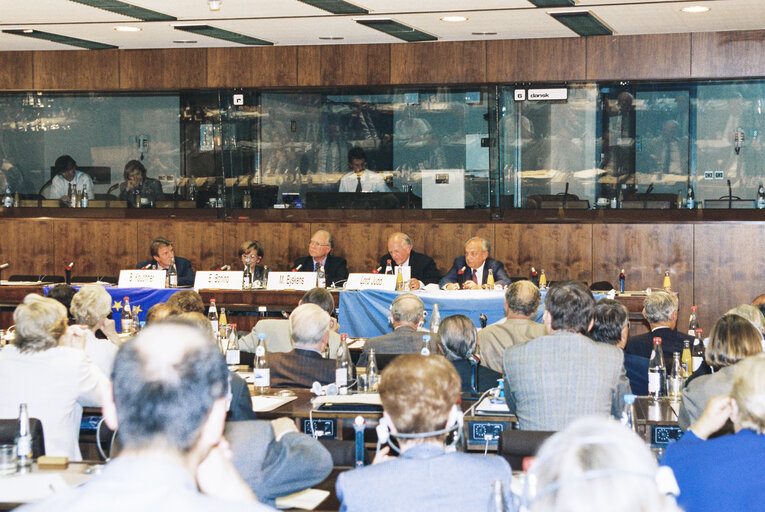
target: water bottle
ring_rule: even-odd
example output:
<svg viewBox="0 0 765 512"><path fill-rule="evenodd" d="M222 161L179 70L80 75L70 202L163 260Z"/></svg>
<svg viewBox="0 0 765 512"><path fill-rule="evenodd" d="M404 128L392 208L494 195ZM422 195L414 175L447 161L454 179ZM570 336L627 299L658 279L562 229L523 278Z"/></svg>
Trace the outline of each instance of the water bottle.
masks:
<svg viewBox="0 0 765 512"><path fill-rule="evenodd" d="M240 365L240 352L238 344L238 339L237 324L233 323L230 324L229 337L227 341L226 360L227 365Z"/></svg>
<svg viewBox="0 0 765 512"><path fill-rule="evenodd" d="M267 394L270 388L270 371L267 360L266 347L265 341L266 337L265 333L258 333L258 341L255 354L255 360L253 365L254 387L254 393L257 395Z"/></svg>
<svg viewBox="0 0 765 512"><path fill-rule="evenodd" d="M375 349L371 347L369 354L366 372L367 386L368 389L364 391L376 392L378 391L379 381L379 377L376 360Z"/></svg>
<svg viewBox="0 0 765 512"><path fill-rule="evenodd" d="M6 208L11 208L13 205L13 197L11 193L10 185L6 185L5 194L3 200L3 206Z"/></svg>
<svg viewBox="0 0 765 512"><path fill-rule="evenodd" d="M33 462L32 445L32 436L30 430L30 425L28 412L26 403L21 403L19 407L19 429L18 434L15 440L17 460L18 467L20 472L25 472L29 470Z"/></svg>
<svg viewBox="0 0 765 512"><path fill-rule="evenodd" d="M133 316L131 307L129 301L129 297L125 296L123 299L123 308L121 316L121 332L124 334L128 334L134 332L133 321Z"/></svg>
<svg viewBox="0 0 765 512"><path fill-rule="evenodd" d="M323 263L319 268L318 272L317 273L317 287L320 288L326 288L326 274Z"/></svg>
<svg viewBox="0 0 765 512"><path fill-rule="evenodd" d="M250 266L250 260L246 259L244 268L242 286L242 290L248 290L252 288L252 274Z"/></svg>
<svg viewBox="0 0 765 512"><path fill-rule="evenodd" d="M431 316L430 325L430 333L437 333L440 325L440 314L438 304L434 304Z"/></svg>
<svg viewBox="0 0 765 512"><path fill-rule="evenodd" d="M659 337L653 337L653 348L649 362L648 375L648 391L655 402L662 396L663 384L665 380L666 370L664 363L662 348L662 339Z"/></svg>
<svg viewBox="0 0 765 512"><path fill-rule="evenodd" d="M173 262L170 266L167 271L167 276L168 288L176 288L178 285L178 276L176 266Z"/></svg>
<svg viewBox="0 0 765 512"><path fill-rule="evenodd" d="M636 395L632 394L624 394L624 406L620 420L622 424L626 426L631 429L635 430L636 426L634 421L635 413L635 404Z"/></svg>
<svg viewBox="0 0 765 512"><path fill-rule="evenodd" d="M347 394L349 382L351 381L351 368L352 364L347 346L347 334L341 334L341 343L338 349L336 357L335 383L338 388L340 394Z"/></svg>
<svg viewBox="0 0 765 512"><path fill-rule="evenodd" d="M426 356L430 356L431 352L429 347L430 341L431 338L429 334L424 334L422 338L422 342L421 355Z"/></svg>
<svg viewBox="0 0 765 512"><path fill-rule="evenodd" d="M213 333L217 333L219 328L219 322L217 309L215 299L210 299L210 305L208 311L208 318L211 324L212 329Z"/></svg>

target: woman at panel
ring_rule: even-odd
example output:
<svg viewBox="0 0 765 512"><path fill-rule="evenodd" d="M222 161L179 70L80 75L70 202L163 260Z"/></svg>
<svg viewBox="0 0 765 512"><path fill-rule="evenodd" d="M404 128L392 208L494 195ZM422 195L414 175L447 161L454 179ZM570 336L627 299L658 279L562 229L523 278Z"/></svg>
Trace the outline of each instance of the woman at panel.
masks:
<svg viewBox="0 0 765 512"><path fill-rule="evenodd" d="M263 260L264 252L262 245L256 240L247 240L240 245L238 252L239 263L241 264L241 268L249 267L253 277L253 280L262 280L264 267L259 263Z"/></svg>
<svg viewBox="0 0 765 512"><path fill-rule="evenodd" d="M702 375L693 379L683 390L681 405L678 417L678 423L681 428L686 429L698 419L711 397L730 393L733 382L733 375L736 363L745 358L762 352L761 334L751 322L738 315L724 315L714 325L706 351L705 360L710 369L711 375Z"/></svg>
<svg viewBox="0 0 765 512"><path fill-rule="evenodd" d="M124 180L119 186L119 199L128 201L132 206L136 206L136 199L140 196L141 203L139 207L153 206L157 200L164 200L164 195L161 184L158 180L147 177L147 171L144 165L138 160L130 160L125 166L123 174Z"/></svg>
<svg viewBox="0 0 765 512"><path fill-rule="evenodd" d="M115 321L107 317L111 311L111 297L101 285L92 284L83 286L72 298L70 309L75 323L88 328L84 333L86 338L84 349L86 353L105 375L110 375L114 358L121 341L115 329ZM98 338L99 332L102 337Z"/></svg>
<svg viewBox="0 0 765 512"><path fill-rule="evenodd" d="M6 346L0 353L0 417L11 418L19 416L19 403L27 403L30 417L37 417L42 421L46 455L55 456L65 456L74 461L81 460L78 440L82 410L84 406L101 407L102 395L108 391L108 379L103 373L88 357L82 348L85 341L83 330L80 326L67 327L66 309L57 301L34 294L29 294L13 313L16 326L14 344Z"/></svg>
<svg viewBox="0 0 765 512"><path fill-rule="evenodd" d="M480 393L497 386L497 381L502 378L502 374L480 365L480 361L476 355L477 339L477 331L472 321L466 315L453 315L445 318L440 324L438 331L441 345L445 355L453 365L460 376L462 387L462 392ZM475 371L475 378L472 377Z"/></svg>

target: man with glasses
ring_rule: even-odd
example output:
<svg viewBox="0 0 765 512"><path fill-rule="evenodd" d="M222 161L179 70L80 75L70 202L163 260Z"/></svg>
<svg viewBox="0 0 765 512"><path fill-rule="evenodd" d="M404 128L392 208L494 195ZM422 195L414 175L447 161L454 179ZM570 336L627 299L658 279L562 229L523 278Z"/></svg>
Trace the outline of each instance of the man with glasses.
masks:
<svg viewBox="0 0 765 512"><path fill-rule="evenodd" d="M347 261L343 258L330 255L333 245L333 239L331 234L325 230L318 230L313 235L309 243L309 256L299 258L294 261L293 269L306 272L318 272L319 268L323 265L326 275L326 281L328 286L342 286L348 278Z"/></svg>

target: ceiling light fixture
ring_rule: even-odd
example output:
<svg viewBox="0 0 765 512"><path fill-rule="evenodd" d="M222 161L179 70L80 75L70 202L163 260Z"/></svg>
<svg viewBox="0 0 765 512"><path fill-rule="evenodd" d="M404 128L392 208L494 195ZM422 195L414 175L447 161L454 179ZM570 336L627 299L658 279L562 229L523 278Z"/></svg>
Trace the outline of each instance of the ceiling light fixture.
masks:
<svg viewBox="0 0 765 512"><path fill-rule="evenodd" d="M694 14L699 13L705 13L710 11L710 7L696 5L696 6L685 7L680 10L685 13L690 13Z"/></svg>
<svg viewBox="0 0 765 512"><path fill-rule="evenodd" d="M497 35L497 32L472 32L472 35L479 36L490 36Z"/></svg>
<svg viewBox="0 0 765 512"><path fill-rule="evenodd" d="M345 37L337 36L319 36L318 40L326 40L330 41L339 40L343 40L344 38Z"/></svg>
<svg viewBox="0 0 765 512"><path fill-rule="evenodd" d="M463 16L451 15L449 16L445 16L440 18L441 21L446 22L464 22L468 20L468 18Z"/></svg>
<svg viewBox="0 0 765 512"><path fill-rule="evenodd" d="M208 0L207 2L209 10L215 12L220 11L222 4L222 0Z"/></svg>
<svg viewBox="0 0 765 512"><path fill-rule="evenodd" d="M198 42L195 40L173 40L173 43L178 44L195 44Z"/></svg>
<svg viewBox="0 0 765 512"><path fill-rule="evenodd" d="M118 26L113 28L115 29L113 30L120 32L137 32L142 30L142 29L138 27L128 26Z"/></svg>

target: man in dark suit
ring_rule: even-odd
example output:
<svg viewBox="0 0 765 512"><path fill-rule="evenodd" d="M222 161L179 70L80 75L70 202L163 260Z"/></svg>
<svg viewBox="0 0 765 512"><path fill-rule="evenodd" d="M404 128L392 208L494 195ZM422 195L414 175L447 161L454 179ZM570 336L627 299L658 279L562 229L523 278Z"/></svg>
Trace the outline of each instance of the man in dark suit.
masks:
<svg viewBox="0 0 765 512"><path fill-rule="evenodd" d="M294 261L293 269L300 267L299 271L310 272L318 271L323 264L326 276L326 281L329 286L335 285L340 286L347 280L348 275L347 264L344 258L333 256L329 254L334 245L333 239L330 233L325 230L318 230L313 235L309 243L309 256L299 258Z"/></svg>
<svg viewBox="0 0 765 512"><path fill-rule="evenodd" d="M412 291L432 283L438 283L441 276L433 259L430 257L412 250L412 242L408 235L398 232L390 236L387 243L388 252L380 258L380 267L385 269L389 261L393 262L393 267L411 267L409 287Z"/></svg>
<svg viewBox="0 0 765 512"><path fill-rule="evenodd" d="M293 387L310 388L315 380L324 385L335 381L335 361L331 359L325 359L322 354L327 346L329 337L330 316L316 304L301 304L291 314L289 320L290 334L294 344L294 349L289 352L273 353L268 356L270 370L271 386L276 388L281 387Z"/></svg>
<svg viewBox="0 0 765 512"><path fill-rule="evenodd" d="M664 354L665 362L671 362L673 352L682 352L685 339L693 343L693 337L676 331L678 308L678 299L674 294L660 291L646 297L642 313L650 325L651 331L647 333L631 337L628 341L625 350L627 354L632 354L646 358L650 358L653 346L653 338L659 336L662 340L662 347Z"/></svg>
<svg viewBox="0 0 765 512"><path fill-rule="evenodd" d="M370 349L374 348L377 354L392 354L419 353L423 347L423 335L430 335L429 351L433 354L440 353L438 334L418 331L419 327L424 323L424 306L420 298L410 293L405 293L397 296L391 305L390 314L390 320L394 329L392 333L373 338L367 340L357 363L358 366L367 366Z"/></svg>
<svg viewBox="0 0 765 512"><path fill-rule="evenodd" d="M178 280L178 286L193 286L194 282L195 273L192 268L191 262L185 258L175 257L173 242L164 237L159 237L152 240L150 247L150 253L153 259L138 263L136 269L150 269L167 270L170 266L174 264L176 268Z"/></svg>
<svg viewBox="0 0 765 512"><path fill-rule="evenodd" d="M448 273L440 280L439 285L441 289L477 289L486 283L490 269L493 273L495 285L501 285L506 286L510 284L510 279L506 272L502 263L489 257L490 243L485 239L478 237L472 237L465 243L465 256L461 256L455 259L452 267Z"/></svg>

